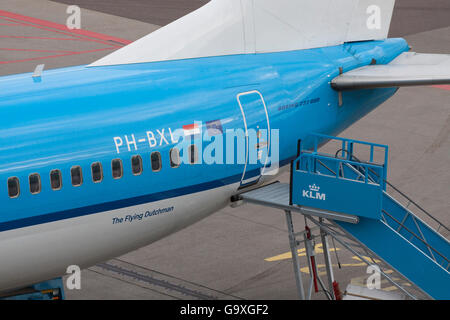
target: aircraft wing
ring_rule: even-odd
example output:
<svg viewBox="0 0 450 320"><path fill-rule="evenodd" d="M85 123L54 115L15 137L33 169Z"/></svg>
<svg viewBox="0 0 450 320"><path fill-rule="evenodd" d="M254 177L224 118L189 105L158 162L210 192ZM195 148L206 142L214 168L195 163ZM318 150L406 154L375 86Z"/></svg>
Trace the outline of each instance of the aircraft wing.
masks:
<svg viewBox="0 0 450 320"><path fill-rule="evenodd" d="M333 88L339 91L378 88L427 85L450 84L450 55L446 54L423 54L411 52L405 52L395 59L390 63L386 65L371 65L360 68L344 73L332 80L331 84Z"/></svg>

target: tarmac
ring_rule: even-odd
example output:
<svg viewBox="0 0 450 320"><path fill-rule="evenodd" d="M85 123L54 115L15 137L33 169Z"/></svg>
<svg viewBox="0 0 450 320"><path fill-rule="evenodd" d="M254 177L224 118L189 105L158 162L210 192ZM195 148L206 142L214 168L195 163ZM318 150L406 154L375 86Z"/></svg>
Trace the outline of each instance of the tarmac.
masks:
<svg viewBox="0 0 450 320"><path fill-rule="evenodd" d="M249 204L236 208L228 207L194 225L153 244L112 260L104 262L82 271L82 290L66 290L66 299L298 299L294 278L284 212ZM0 0L0 75L28 72L32 72L37 64L46 63L46 69L75 65L88 64L201 6L207 1L177 0L76 1L82 8L82 33L61 29L68 17L67 6L74 1L20 0ZM390 151L388 180L445 224L450 226L450 139L450 86L403 88L390 100L341 134L342 137L355 138L389 145ZM450 4L448 0L397 0L391 32L392 36L404 36L415 52L450 53ZM366 267L349 252L338 246L336 250L342 268L338 269L336 255L332 255L336 278L342 290L349 284L363 284L368 276ZM303 217L295 217L297 231L304 228ZM390 284L383 282L382 289L397 292ZM279 180L287 183L289 176L286 172ZM324 295L318 292L313 299L325 299ZM302 267L306 267L304 255L300 252ZM319 259L319 272L323 272L323 261ZM308 270L302 268L303 277L308 277Z"/></svg>

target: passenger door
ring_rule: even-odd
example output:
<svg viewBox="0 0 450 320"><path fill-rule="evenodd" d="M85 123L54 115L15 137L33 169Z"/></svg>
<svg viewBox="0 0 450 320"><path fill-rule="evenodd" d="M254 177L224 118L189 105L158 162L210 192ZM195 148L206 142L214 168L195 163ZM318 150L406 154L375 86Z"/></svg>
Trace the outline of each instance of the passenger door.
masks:
<svg viewBox="0 0 450 320"><path fill-rule="evenodd" d="M245 136L245 164L240 186L241 189L257 183L260 179L264 169L269 166L270 134L270 123L266 104L264 98L260 92L255 90L238 94L237 99L243 117Z"/></svg>

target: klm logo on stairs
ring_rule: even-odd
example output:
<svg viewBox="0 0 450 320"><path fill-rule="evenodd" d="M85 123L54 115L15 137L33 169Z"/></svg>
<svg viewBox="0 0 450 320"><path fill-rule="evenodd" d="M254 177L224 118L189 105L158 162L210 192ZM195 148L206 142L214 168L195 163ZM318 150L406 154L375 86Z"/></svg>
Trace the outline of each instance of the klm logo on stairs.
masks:
<svg viewBox="0 0 450 320"><path fill-rule="evenodd" d="M313 184L314 185L309 185L309 190L302 190L302 197L311 199L315 199L319 200L326 201L326 194L324 193L320 193L320 187Z"/></svg>
<svg viewBox="0 0 450 320"><path fill-rule="evenodd" d="M440 228L450 232L449 228L444 225L387 181L388 146L348 139L315 134L311 136L312 142L303 149L298 150L300 155L292 164L291 202L295 205L354 215L359 218L359 222L355 224L339 221L334 221L339 229L350 239L354 239L365 251L369 250L377 258L412 284L411 288L402 287L402 291L414 298L418 294L427 298L442 299L450 299L450 242L439 233ZM335 153L329 154L317 151L323 141L333 141L342 147ZM389 186L401 196L401 202L387 193L386 186ZM429 223L425 222L411 210L411 204ZM358 148L365 156L362 162L355 154ZM374 161L376 149L380 160L384 154L384 160ZM437 223L439 227L435 229L430 226L430 222ZM401 204L408 202L408 207Z"/></svg>

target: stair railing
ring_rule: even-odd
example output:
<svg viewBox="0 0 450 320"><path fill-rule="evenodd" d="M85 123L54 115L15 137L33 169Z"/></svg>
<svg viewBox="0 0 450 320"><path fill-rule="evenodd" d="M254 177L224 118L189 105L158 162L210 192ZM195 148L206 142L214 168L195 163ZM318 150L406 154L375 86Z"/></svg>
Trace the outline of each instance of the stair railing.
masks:
<svg viewBox="0 0 450 320"><path fill-rule="evenodd" d="M405 199L406 199L408 203L405 207L406 213L401 222L384 210L382 210L383 214L382 218L387 223L385 215L392 219L398 226L396 230L399 234L401 230L404 230L410 234L411 238L415 238L424 244L428 250L430 258L440 265L446 270L449 271L450 265L450 260L428 243L422 231L416 215L411 212L409 206L413 205L429 218L433 220L438 226L437 228L432 228L437 233L445 238L443 234L439 231L446 231L450 234L450 229L424 209L409 197L385 179L380 180L380 175L369 167L367 168L371 174L372 174L379 180L377 181L366 174L365 170L366 170L365 166L358 166L348 163L341 163L341 166L345 165L358 176L356 180L360 177L364 179L367 176L369 177L369 182L380 184L383 182L395 191ZM405 223L408 218L412 219L416 227L419 234L417 234L405 225ZM334 175L338 174L318 158L316 158L317 163ZM356 156L352 155L348 158L349 161L363 163ZM339 167L339 176L344 178L344 170ZM349 152L345 150L339 150L334 157L339 158L338 154L344 152ZM441 262L439 262L436 256L440 258ZM320 170L317 170L319 174L321 174Z"/></svg>

